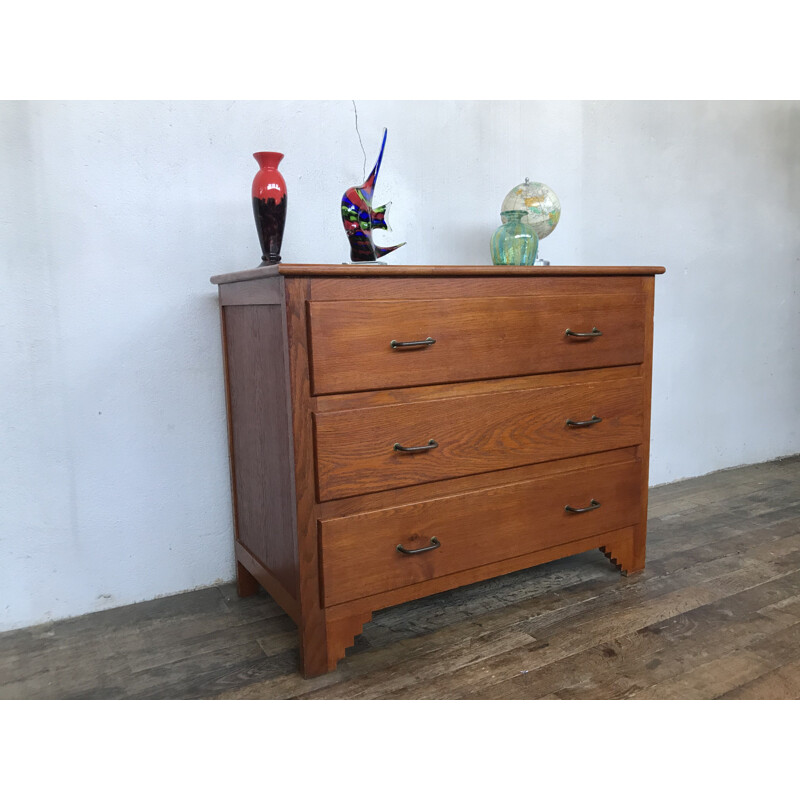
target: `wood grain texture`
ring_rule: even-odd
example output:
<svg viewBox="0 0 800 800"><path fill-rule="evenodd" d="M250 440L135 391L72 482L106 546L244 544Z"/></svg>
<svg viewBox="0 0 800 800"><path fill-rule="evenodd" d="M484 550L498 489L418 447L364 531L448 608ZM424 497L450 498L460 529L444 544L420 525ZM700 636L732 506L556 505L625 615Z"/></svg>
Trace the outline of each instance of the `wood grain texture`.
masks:
<svg viewBox="0 0 800 800"><path fill-rule="evenodd" d="M237 559L236 568L236 579L238 596L244 598L257 594L260 584L258 579L245 567L241 561Z"/></svg>
<svg viewBox="0 0 800 800"><path fill-rule="evenodd" d="M576 472L583 469L614 465L637 459L637 445L598 453L471 475L386 490L379 492L326 501L316 506L319 517L330 518L381 510L385 508L435 500L440 497L465 493L544 478L554 477L567 472Z"/></svg>
<svg viewBox="0 0 800 800"><path fill-rule="evenodd" d="M666 269L662 266L550 266L442 265L419 266L415 265L345 264L282 264L278 265L215 275L210 280L215 284L252 280L277 274L300 277L325 276L403 277L418 276L439 276L443 277L462 276L488 277L503 276L541 277L560 276L576 277L583 276L614 276L662 274Z"/></svg>
<svg viewBox="0 0 800 800"><path fill-rule="evenodd" d="M493 277L498 275L532 277L562 276L566 277L589 276L651 275L664 273L665 268L661 266L551 266L443 265L383 265L373 264L305 265L280 264L278 270L282 275L313 276L334 276L341 275L364 276L390 276L403 277L423 275L448 277L453 276Z"/></svg>
<svg viewBox="0 0 800 800"><path fill-rule="evenodd" d="M572 274L565 282L564 276L549 275L527 276L482 276L477 281L474 276L404 277L351 276L345 277L317 277L311 283L309 299L313 301L382 300L428 300L446 298L538 296L563 296L566 282L571 295L594 296L600 294L620 294L632 296L642 292L641 277L628 274L616 276L611 282L605 277Z"/></svg>
<svg viewBox="0 0 800 800"><path fill-rule="evenodd" d="M230 490L234 539L236 541L239 529L238 512L238 502L236 494L236 465L233 447L234 443L233 424L233 416L231 402L231 387L228 348L228 340L226 328L226 317L224 308L221 304L219 308L224 383L225 391L226 424L228 447L228 456L230 483ZM244 597L252 595L254 578L247 570L237 565L237 588L240 596Z"/></svg>
<svg viewBox="0 0 800 800"><path fill-rule="evenodd" d="M252 596L256 583L264 587L298 624L301 672L311 678L334 668L374 610L597 546L625 572L634 570L642 472L639 462L645 427L643 383L648 378L650 294L645 283L658 269L493 270L484 276L472 268L417 269L377 273L356 269L282 267L215 277L223 308L240 593ZM413 553L416 574L384 563L371 550L402 534L403 546L413 550L425 519L431 530L445 531L450 544L442 558ZM553 499L568 481L582 493L603 492L599 507L580 514L565 513L564 505L585 506L597 498L560 499L557 511L537 512L536 505ZM431 325L437 347L412 350L390 348L389 341L425 338L415 330ZM431 424L437 427L437 446L428 453L401 454L394 445L412 447L432 441ZM599 327L603 336L576 339L564 334L567 327L583 333ZM603 418L591 427L567 427L567 418L580 422ZM282 495L273 507L267 506L265 491ZM277 486L267 473L281 474L284 484ZM364 526L374 524L380 532L371 536Z"/></svg>
<svg viewBox="0 0 800 800"><path fill-rule="evenodd" d="M634 529L630 527L559 544L503 560L485 563L459 571L427 579L423 582L409 584L326 608L326 619L331 620L361 612L375 611L411 601L417 601L430 595L445 592L479 582L494 579L552 561L603 547L625 547L624 540L632 540Z"/></svg>
<svg viewBox="0 0 800 800"><path fill-rule="evenodd" d="M345 657L346 650L353 646L356 638L362 631L364 625L371 620L373 613L369 610L359 612L350 612L345 615L333 618L328 618L326 625L327 645L327 671L334 670L341 659Z"/></svg>
<svg viewBox="0 0 800 800"><path fill-rule="evenodd" d="M654 323L655 277L641 277L646 301L645 312L644 347L649 356L643 360L642 370L643 435L639 447L639 458L641 466L640 485L641 496L640 501L640 519L636 529L630 565L626 572L636 572L644 569L646 557L646 543L647 535L650 439L652 387L652 363Z"/></svg>
<svg viewBox="0 0 800 800"><path fill-rule="evenodd" d="M311 397L311 409L316 414L326 412L418 402L489 394L495 392L501 395L507 392L531 390L564 385L574 382L586 382L588 377L591 382L620 381L639 378L643 374L642 364L594 369L589 376L582 370L483 380L424 386L402 387L380 390Z"/></svg>
<svg viewBox="0 0 800 800"><path fill-rule="evenodd" d="M350 517L320 520L320 541L324 578L324 603L329 606L485 564L492 563L630 525L638 520L638 463L630 463L592 469L472 492ZM414 555L405 555L397 550L397 544L411 550L428 547L434 538L440 542L440 548ZM585 513L569 513L564 506L587 507L595 499L601 506Z"/></svg>
<svg viewBox="0 0 800 800"><path fill-rule="evenodd" d="M440 383L640 363L644 357L645 306L635 296L599 295L591 298L570 296L566 280L562 298L518 297L399 301L310 302L309 306L313 393L322 394ZM423 341L429 336L436 341L432 346L406 350L391 348L391 341ZM601 337L578 339L565 335L565 331L590 332L596 326L602 333Z"/></svg>
<svg viewBox="0 0 800 800"><path fill-rule="evenodd" d="M318 497L325 500L490 471L629 446L642 442L643 418L642 414L643 394L641 380L591 382L583 372L580 377L560 386L452 397L440 400L361 408L314 415ZM394 443L410 446L426 444L434 439L437 448L412 454L394 449ZM587 427L570 427L566 421L585 422L595 417L602 421Z"/></svg>
<svg viewBox="0 0 800 800"><path fill-rule="evenodd" d="M240 596L249 596L254 593L250 591L253 581L265 588L286 613L298 624L301 619L299 608L296 597L287 590L285 586L272 571L265 567L261 560L254 555L240 540L235 542L235 554L237 561L237 586Z"/></svg>
<svg viewBox="0 0 800 800"><path fill-rule="evenodd" d="M618 540L606 543L600 546L600 551L625 575L636 570L633 557L634 553L633 536Z"/></svg>
<svg viewBox="0 0 800 800"><path fill-rule="evenodd" d="M283 298L283 282L279 275L272 278L234 283L221 284L219 288L219 300L221 306L236 305L281 305Z"/></svg>
<svg viewBox="0 0 800 800"><path fill-rule="evenodd" d="M280 305L235 306L223 308L226 349L227 381L229 396L230 441L235 488L236 538L270 571L292 597L297 597L298 568L295 541L289 422L285 385L286 381L283 357L283 318Z"/></svg>
<svg viewBox="0 0 800 800"><path fill-rule="evenodd" d="M327 627L320 596L320 569L317 536L317 518L315 506L315 487L308 351L306 308L310 282L301 278L290 278L285 281L285 308L287 331L286 353L288 358L291 394L294 455L297 546L299 563L300 637L300 656L301 670L306 677L322 674L330 669L330 650L340 647L341 636L332 636L329 648Z"/></svg>
<svg viewBox="0 0 800 800"><path fill-rule="evenodd" d="M228 273L224 273L215 275L210 278L211 283L217 285L221 285L229 283L237 283L255 280L260 281L266 278L275 277L279 276L277 265L270 265L266 266L260 266L255 268Z"/></svg>

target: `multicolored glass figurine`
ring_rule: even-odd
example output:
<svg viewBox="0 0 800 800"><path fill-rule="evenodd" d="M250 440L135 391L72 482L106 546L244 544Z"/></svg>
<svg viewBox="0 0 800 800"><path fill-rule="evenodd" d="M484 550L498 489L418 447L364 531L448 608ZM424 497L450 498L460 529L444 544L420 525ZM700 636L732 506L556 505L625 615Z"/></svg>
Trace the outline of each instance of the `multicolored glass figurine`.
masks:
<svg viewBox="0 0 800 800"><path fill-rule="evenodd" d="M405 242L394 246L386 247L377 246L373 242L372 233L373 229L388 229L385 217L389 204L373 209L372 200L375 185L383 156L388 131L384 129L383 140L378 158L365 183L359 186L349 188L342 197L342 220L350 243L351 253L351 262L372 262L402 246Z"/></svg>

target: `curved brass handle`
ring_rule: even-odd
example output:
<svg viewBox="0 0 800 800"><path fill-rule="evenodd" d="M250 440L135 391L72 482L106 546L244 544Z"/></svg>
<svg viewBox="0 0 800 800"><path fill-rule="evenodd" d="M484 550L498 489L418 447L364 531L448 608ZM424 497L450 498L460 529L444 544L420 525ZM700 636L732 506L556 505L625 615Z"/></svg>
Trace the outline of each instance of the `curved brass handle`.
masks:
<svg viewBox="0 0 800 800"><path fill-rule="evenodd" d="M575 332L568 328L565 330L565 335L577 338L592 338L601 336L602 332L595 327L593 327L591 332Z"/></svg>
<svg viewBox="0 0 800 800"><path fill-rule="evenodd" d="M589 420L581 421L574 421L570 419L566 419L566 425L570 427L586 427L594 425L600 422L602 422L602 418L597 417L596 415L592 415L592 416Z"/></svg>
<svg viewBox="0 0 800 800"><path fill-rule="evenodd" d="M438 443L434 440L430 439L427 445L415 446L408 447L400 445L399 443L394 443L393 448L395 451L411 453L427 451L438 447Z"/></svg>
<svg viewBox="0 0 800 800"><path fill-rule="evenodd" d="M435 537L431 537L431 545L422 548L411 550L407 549L400 544L396 546L398 552L408 555L412 555L435 550L441 546L441 542Z"/></svg>
<svg viewBox="0 0 800 800"><path fill-rule="evenodd" d="M405 348L428 347L436 343L436 340L431 337L427 337L426 339L418 341L400 342L393 340L389 343L392 349Z"/></svg>
<svg viewBox="0 0 800 800"><path fill-rule="evenodd" d="M581 508L575 508L569 505L565 505L565 511L572 513L582 513L594 510L600 507L601 505L597 500L592 499L589 506Z"/></svg>

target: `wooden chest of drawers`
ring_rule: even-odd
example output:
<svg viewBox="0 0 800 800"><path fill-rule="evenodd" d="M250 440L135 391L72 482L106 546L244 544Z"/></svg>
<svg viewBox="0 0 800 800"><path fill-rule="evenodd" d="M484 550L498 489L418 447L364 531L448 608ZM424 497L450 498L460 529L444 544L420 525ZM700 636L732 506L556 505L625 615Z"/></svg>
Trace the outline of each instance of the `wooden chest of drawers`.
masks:
<svg viewBox="0 0 800 800"><path fill-rule="evenodd" d="M663 267L441 267L361 265L282 265L217 276L221 309L239 594L246 597L262 585L299 626L302 673L308 677L332 670L374 610L598 547L626 573L643 569L645 556L654 277Z"/></svg>

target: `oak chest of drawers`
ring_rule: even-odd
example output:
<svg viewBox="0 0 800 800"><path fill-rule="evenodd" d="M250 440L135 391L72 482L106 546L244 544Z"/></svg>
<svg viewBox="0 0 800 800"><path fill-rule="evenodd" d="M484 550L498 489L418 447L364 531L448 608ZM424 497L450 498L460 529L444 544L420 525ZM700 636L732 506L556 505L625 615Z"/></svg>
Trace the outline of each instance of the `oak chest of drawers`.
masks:
<svg viewBox="0 0 800 800"><path fill-rule="evenodd" d="M598 547L626 574L643 569L645 557L654 277L663 267L443 267L360 265L281 265L214 277L221 305L238 587L243 597L263 586L299 626L302 674L312 676L333 670L374 610Z"/></svg>

